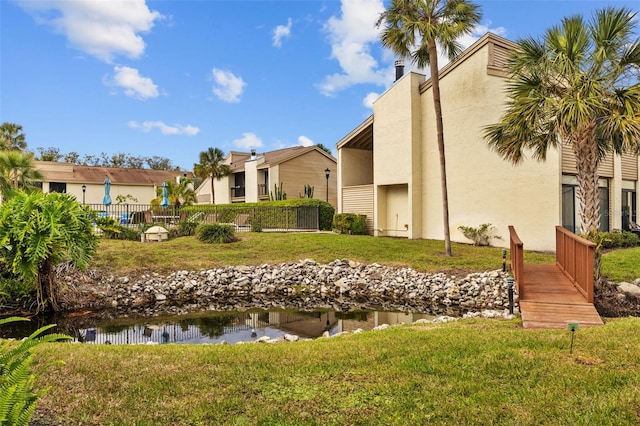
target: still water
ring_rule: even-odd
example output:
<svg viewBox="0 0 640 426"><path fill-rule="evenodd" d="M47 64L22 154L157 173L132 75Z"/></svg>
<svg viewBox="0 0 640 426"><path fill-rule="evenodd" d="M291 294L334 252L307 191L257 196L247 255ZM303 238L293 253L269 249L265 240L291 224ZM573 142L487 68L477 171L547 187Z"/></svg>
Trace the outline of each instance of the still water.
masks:
<svg viewBox="0 0 640 426"><path fill-rule="evenodd" d="M59 326L52 331L63 333L73 337L74 341L90 344L160 344L167 343L180 344L184 343L199 344L251 342L265 336L274 339L290 334L305 338L314 338L322 336L327 330L330 335L361 329L366 331L383 324L391 325L414 322L420 319L433 319L433 315L413 313L369 311L365 312L347 312L255 311L245 312L220 312L174 317L157 317L106 319L93 315L35 319L29 323L18 323L6 325L0 329L0 337L22 338L44 324L55 323Z"/></svg>

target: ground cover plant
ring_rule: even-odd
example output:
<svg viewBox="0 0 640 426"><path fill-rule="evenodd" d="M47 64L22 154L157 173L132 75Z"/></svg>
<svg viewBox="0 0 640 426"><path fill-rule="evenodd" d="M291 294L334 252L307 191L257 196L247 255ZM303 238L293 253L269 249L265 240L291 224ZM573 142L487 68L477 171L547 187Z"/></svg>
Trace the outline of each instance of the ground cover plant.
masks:
<svg viewBox="0 0 640 426"><path fill-rule="evenodd" d="M122 346L55 344L39 349L38 359L41 363L63 358L67 363L50 371L47 378L38 379L38 385L52 388L41 400L40 412L62 424L146 425L275 424L395 425L418 424L587 424L610 425L637 424L640 419L640 365L637 355L640 348L639 319L608 320L604 326L578 330L571 354L569 330L542 331L522 330L519 321L467 320L451 323L392 327L384 330L286 344Z"/></svg>

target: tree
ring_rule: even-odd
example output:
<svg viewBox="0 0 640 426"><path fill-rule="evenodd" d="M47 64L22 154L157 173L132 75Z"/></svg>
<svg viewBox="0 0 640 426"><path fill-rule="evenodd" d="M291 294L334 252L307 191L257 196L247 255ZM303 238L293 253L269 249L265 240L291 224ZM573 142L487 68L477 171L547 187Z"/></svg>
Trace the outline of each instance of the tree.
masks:
<svg viewBox="0 0 640 426"><path fill-rule="evenodd" d="M193 205L196 201L197 197L193 188L193 184L192 180L186 177L181 177L178 183L172 180L166 180L167 196L170 205L178 208L182 206L186 206ZM152 206L160 206L162 201L162 196L163 186L158 186L156 190L157 197L151 202Z"/></svg>
<svg viewBox="0 0 640 426"><path fill-rule="evenodd" d="M450 236L444 136L438 66L438 47L442 48L447 57L452 60L463 50L457 40L461 36L469 34L481 18L479 6L467 0L392 0L389 8L382 13L378 21L378 26L384 23L384 28L381 37L382 44L401 57L408 58L419 67L429 66L436 122L437 140L441 173L441 184L443 211L445 250L447 256L452 256Z"/></svg>
<svg viewBox="0 0 640 426"><path fill-rule="evenodd" d="M39 153L38 160L43 161L59 162L64 156L61 154L59 149L54 147L42 148L44 147L38 147L37 150Z"/></svg>
<svg viewBox="0 0 640 426"><path fill-rule="evenodd" d="M25 282L34 284L37 293L38 309L50 307L54 310L58 310L59 285L56 281L54 266L66 260L79 269L86 269L98 246L97 238L93 233L90 210L78 203L73 195L58 193L47 194L37 191L29 194L19 191L14 194L11 198L0 205L0 260L10 272L21 278Z"/></svg>
<svg viewBox="0 0 640 426"><path fill-rule="evenodd" d="M194 174L201 178L210 178L211 192L211 203L215 204L214 179L220 180L221 178L230 175L231 171L228 165L223 164L224 158L223 152L218 148L208 148L207 151L200 152L199 157L199 163L194 165Z"/></svg>
<svg viewBox="0 0 640 426"><path fill-rule="evenodd" d="M626 8L615 9L610 7L596 11L588 23L580 15L563 19L560 25L549 28L541 39L527 38L519 41L508 62L508 66L512 79L507 88L508 99L507 108L499 122L486 128L485 136L489 146L504 158L515 164L522 162L527 150L536 159L544 161L549 149L556 148L563 142L570 144L577 161L578 198L581 206L580 213L583 232L594 239L597 234L599 225L598 166L607 153L640 152L640 89L638 68L640 64L640 39L633 39L635 13ZM596 284L599 279L599 256L596 260Z"/></svg>
<svg viewBox="0 0 640 426"><path fill-rule="evenodd" d="M319 143L315 145L320 149L324 151L330 155L333 155L331 149L330 149L322 144L323 143Z"/></svg>
<svg viewBox="0 0 640 426"><path fill-rule="evenodd" d="M43 178L41 174L34 166L32 153L24 153L20 151L14 150L12 151L0 151L0 194L4 200L9 198L12 193L17 190L21 190L30 191L36 188L35 183Z"/></svg>
<svg viewBox="0 0 640 426"><path fill-rule="evenodd" d="M26 150L27 145L26 142L26 136L21 125L8 122L4 122L0 127L0 151L4 151L17 150L22 151Z"/></svg>

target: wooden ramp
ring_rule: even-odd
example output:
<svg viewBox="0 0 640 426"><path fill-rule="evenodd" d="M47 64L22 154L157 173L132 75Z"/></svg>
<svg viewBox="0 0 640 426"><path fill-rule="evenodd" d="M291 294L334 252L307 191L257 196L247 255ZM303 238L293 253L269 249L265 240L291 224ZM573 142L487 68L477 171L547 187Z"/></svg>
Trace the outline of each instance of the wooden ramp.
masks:
<svg viewBox="0 0 640 426"><path fill-rule="evenodd" d="M569 323L578 323L580 327L590 327L604 324L603 323L593 304L586 302L585 298L574 286L557 265L524 265L523 281L520 285L520 309L524 328L533 329L567 329Z"/></svg>

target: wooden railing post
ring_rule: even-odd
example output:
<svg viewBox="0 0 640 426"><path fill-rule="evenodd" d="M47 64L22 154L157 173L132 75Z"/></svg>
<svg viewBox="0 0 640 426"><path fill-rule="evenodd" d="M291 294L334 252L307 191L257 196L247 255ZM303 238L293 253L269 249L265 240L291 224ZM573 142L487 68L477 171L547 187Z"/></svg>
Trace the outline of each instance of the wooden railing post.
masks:
<svg viewBox="0 0 640 426"><path fill-rule="evenodd" d="M524 274L523 244L516 232L514 226L509 226L510 240L510 249L511 267L515 280L516 288L521 299L523 298Z"/></svg>
<svg viewBox="0 0 640 426"><path fill-rule="evenodd" d="M595 243L582 238L575 234L560 226L556 226L556 264L563 272L572 283L577 290L581 293L588 303L593 303L594 299L594 275Z"/></svg>

